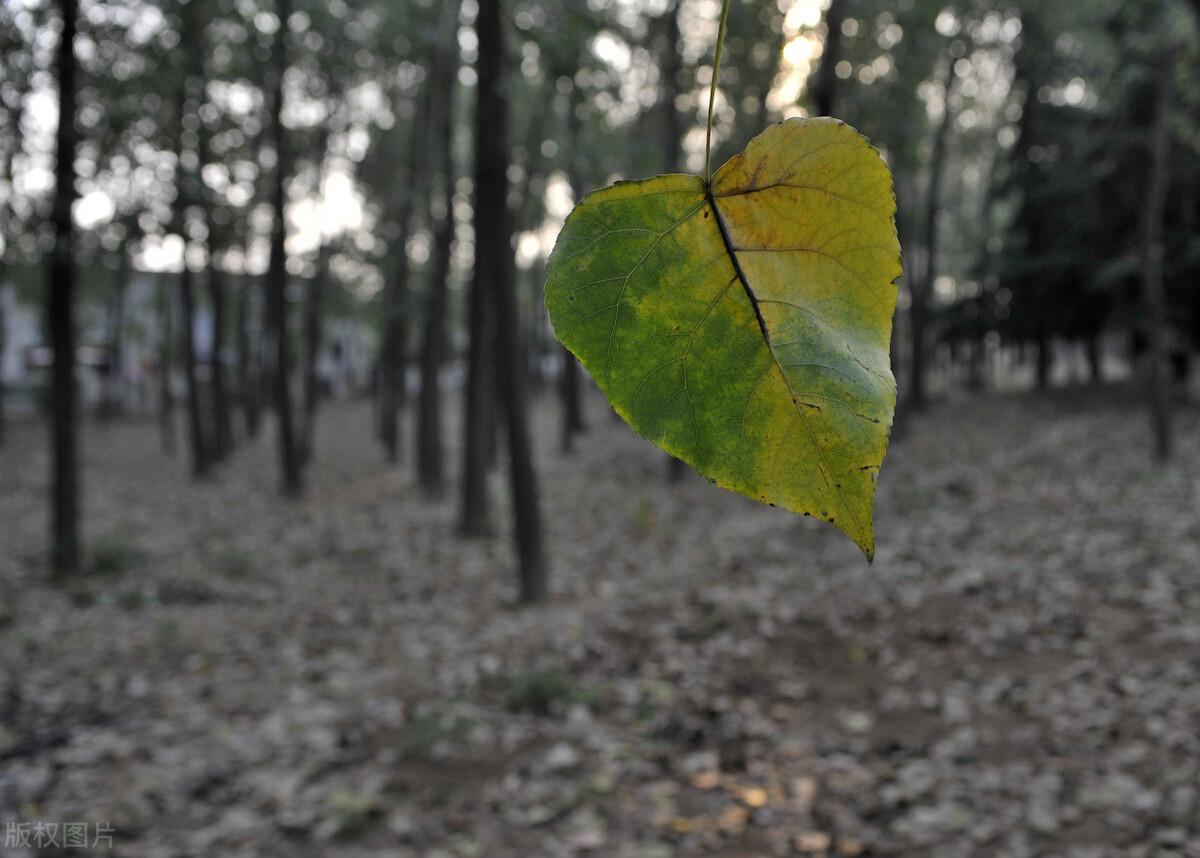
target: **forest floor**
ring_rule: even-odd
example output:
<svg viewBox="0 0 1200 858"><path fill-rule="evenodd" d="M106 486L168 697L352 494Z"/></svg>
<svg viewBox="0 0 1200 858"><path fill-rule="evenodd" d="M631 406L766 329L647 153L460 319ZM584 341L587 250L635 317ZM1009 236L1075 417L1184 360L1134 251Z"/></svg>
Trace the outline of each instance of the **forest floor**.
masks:
<svg viewBox="0 0 1200 858"><path fill-rule="evenodd" d="M554 597L538 609L517 609L510 546L502 521L493 540L457 541L453 500L423 502L406 467L384 468L365 404L331 403L321 418L318 460L305 501L279 501L271 439L243 448L209 483L189 485L184 457L164 458L151 423L86 426L85 517L94 574L71 585L48 585L43 560L47 460L42 427L16 426L0 464L0 822L109 823L115 856L388 856L432 858L859 856L1200 856L1200 413L1180 413L1176 465L1151 464L1147 419L1127 391L950 400L912 421L890 452L879 481L878 558L873 566L834 528L751 503L690 475L678 485L666 482L664 457L589 400L590 433L571 457L556 452L554 401L539 404L537 430ZM502 513L506 483L496 475L492 495Z"/></svg>

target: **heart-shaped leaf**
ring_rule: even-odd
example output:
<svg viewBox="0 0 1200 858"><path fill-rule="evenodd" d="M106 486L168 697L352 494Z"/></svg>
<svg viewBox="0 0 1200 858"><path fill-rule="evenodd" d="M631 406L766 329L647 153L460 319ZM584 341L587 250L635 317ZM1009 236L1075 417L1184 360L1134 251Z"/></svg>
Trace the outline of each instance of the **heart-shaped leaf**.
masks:
<svg viewBox="0 0 1200 858"><path fill-rule="evenodd" d="M901 264L891 177L881 158L864 137L839 120L791 119L768 128L716 173L709 187L698 175L670 175L616 184L588 195L568 217L549 262L545 301L557 336L591 373L618 413L644 436L721 486L761 501L835 523L871 558L874 552L873 507L875 481L885 453L896 399L888 348Z"/></svg>

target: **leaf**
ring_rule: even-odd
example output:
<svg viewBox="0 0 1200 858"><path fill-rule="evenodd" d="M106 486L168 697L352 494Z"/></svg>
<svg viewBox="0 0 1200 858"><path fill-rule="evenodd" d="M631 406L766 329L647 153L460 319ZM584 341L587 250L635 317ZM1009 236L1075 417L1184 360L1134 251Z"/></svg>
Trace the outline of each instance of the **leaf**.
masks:
<svg viewBox="0 0 1200 858"><path fill-rule="evenodd" d="M831 522L852 538L870 560L874 555L873 508L875 480L885 453L896 398L888 350L900 263L891 177L881 158L864 137L837 119L791 119L768 128L716 173L709 188L699 176L675 174L615 184L586 196L568 217L549 260L545 300L556 335L593 376L617 412L640 433L717 484L760 501Z"/></svg>

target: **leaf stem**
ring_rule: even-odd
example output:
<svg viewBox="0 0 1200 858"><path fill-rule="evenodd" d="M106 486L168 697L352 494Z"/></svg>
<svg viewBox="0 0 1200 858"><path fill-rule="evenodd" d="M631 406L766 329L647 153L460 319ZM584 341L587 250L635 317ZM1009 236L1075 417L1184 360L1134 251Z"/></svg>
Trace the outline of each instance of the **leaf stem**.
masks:
<svg viewBox="0 0 1200 858"><path fill-rule="evenodd" d="M730 7L730 0L722 0L722 6L712 71L706 130L705 171L705 187L709 185L711 178L711 146L715 95L718 83L722 53L727 27L727 20Z"/></svg>

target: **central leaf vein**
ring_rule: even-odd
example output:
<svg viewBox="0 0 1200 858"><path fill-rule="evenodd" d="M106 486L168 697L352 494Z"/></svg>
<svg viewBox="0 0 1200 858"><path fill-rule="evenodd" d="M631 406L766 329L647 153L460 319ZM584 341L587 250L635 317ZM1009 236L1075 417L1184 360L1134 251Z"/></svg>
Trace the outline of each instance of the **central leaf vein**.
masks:
<svg viewBox="0 0 1200 858"><path fill-rule="evenodd" d="M846 497L840 481L833 477L833 472L828 461L828 455L802 408L790 381L771 344L770 334L758 300L743 270L737 255L737 250L732 241L722 215L713 196L711 186L706 188L706 200L712 209L721 238L735 273L753 309L773 364L777 370L791 398L795 412L818 456L819 462L818 470L827 485L846 501L845 507L856 527L861 527L861 523L852 505Z"/></svg>

